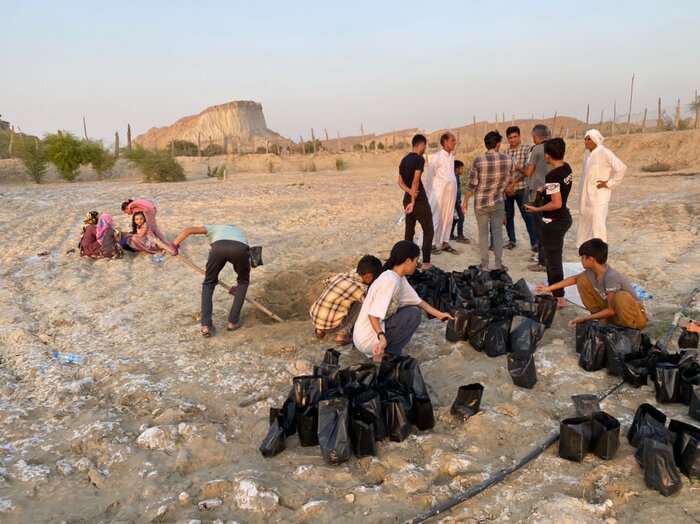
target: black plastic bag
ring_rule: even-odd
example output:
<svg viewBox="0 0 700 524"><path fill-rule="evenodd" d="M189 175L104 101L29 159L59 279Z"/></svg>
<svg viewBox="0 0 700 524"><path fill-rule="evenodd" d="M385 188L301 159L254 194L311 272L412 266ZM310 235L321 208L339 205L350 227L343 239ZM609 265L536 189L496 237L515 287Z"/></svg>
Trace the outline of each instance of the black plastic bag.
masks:
<svg viewBox="0 0 700 524"><path fill-rule="evenodd" d="M318 406L309 406L305 408L297 408L296 419L296 428L299 438L301 446L305 447L318 445Z"/></svg>
<svg viewBox="0 0 700 524"><path fill-rule="evenodd" d="M649 373L649 360L639 352L626 355L623 358L623 377L626 383L628 383L636 388L646 385Z"/></svg>
<svg viewBox="0 0 700 524"><path fill-rule="evenodd" d="M625 328L614 326L598 327L597 337L601 339L606 353L606 359L605 366L609 374L616 376L623 376L623 359L625 355L633 353L637 351L639 347L640 337L640 331L635 329Z"/></svg>
<svg viewBox="0 0 700 524"><path fill-rule="evenodd" d="M463 309L456 308L452 310L452 314L455 320L448 319L446 329L446 338L448 341L455 342L467 340L468 336L468 326L469 312Z"/></svg>
<svg viewBox="0 0 700 524"><path fill-rule="evenodd" d="M341 353L336 348L330 348L325 350L323 359L322 364L338 365Z"/></svg>
<svg viewBox="0 0 700 524"><path fill-rule="evenodd" d="M376 438L374 418L370 413L359 410L354 412L352 416L350 430L353 453L358 457L371 456L376 456L376 440L382 440ZM384 426L383 420L381 425Z"/></svg>
<svg viewBox="0 0 700 524"><path fill-rule="evenodd" d="M297 408L294 399L294 388L292 387L287 398L283 404L281 409L274 408L270 408L270 425L277 416L282 416L281 422L285 430L286 436L293 435L296 431L296 414Z"/></svg>
<svg viewBox="0 0 700 524"><path fill-rule="evenodd" d="M321 401L318 408L318 441L324 461L329 464L337 465L347 461L351 457L352 451L349 428L349 413L348 400L345 396Z"/></svg>
<svg viewBox="0 0 700 524"><path fill-rule="evenodd" d="M655 422L657 427L664 429L667 418L665 414L650 404L646 403L642 403L637 409L632 423L628 431L627 436L628 442L635 448L639 446L643 438L642 434L642 428L650 423Z"/></svg>
<svg viewBox="0 0 700 524"><path fill-rule="evenodd" d="M411 431L411 423L409 422L401 399L396 397L387 399L385 406L386 426L389 439L396 442L401 442L409 436Z"/></svg>
<svg viewBox="0 0 700 524"><path fill-rule="evenodd" d="M591 438L590 449L598 457L605 460L614 458L616 453L619 448L620 426L620 422L614 417L602 411L593 414L591 420Z"/></svg>
<svg viewBox="0 0 700 524"><path fill-rule="evenodd" d="M577 331L577 349L579 352L579 358L578 365L585 370L591 372L599 370L605 366L606 354L602 339L597 336L598 326L589 326L589 329L579 339ZM582 345L578 346L579 341Z"/></svg>
<svg viewBox="0 0 700 524"><path fill-rule="evenodd" d="M698 348L699 344L700 334L698 333L686 331L688 330L684 327L678 339L678 347L682 349L687 348L689 349Z"/></svg>
<svg viewBox="0 0 700 524"><path fill-rule="evenodd" d="M278 416L271 424L267 434L260 445L260 451L264 457L272 457L285 450L286 446L286 434L282 416Z"/></svg>
<svg viewBox="0 0 700 524"><path fill-rule="evenodd" d="M457 393L457 396L451 407L450 413L459 417L466 421L467 419L476 414L479 410L484 387L481 383L473 383L468 385L460 386Z"/></svg>
<svg viewBox="0 0 700 524"><path fill-rule="evenodd" d="M377 384L380 388L385 386L389 381L400 381L400 367L404 359L404 355L397 355L385 353L383 356L379 366L377 377Z"/></svg>
<svg viewBox="0 0 700 524"><path fill-rule="evenodd" d="M490 322L486 330L483 343L486 355L490 357L495 357L507 354L508 350L509 335L511 326L511 320L507 319L501 319Z"/></svg>
<svg viewBox="0 0 700 524"><path fill-rule="evenodd" d="M591 420L587 417L576 417L563 420L560 424L559 449L559 456L564 459L581 462L588 451L591 441Z"/></svg>
<svg viewBox="0 0 700 524"><path fill-rule="evenodd" d="M578 395L573 395L571 398L573 402L576 413L576 417L591 417L593 414L601 411L599 403L600 400L597 394L580 394Z"/></svg>
<svg viewBox="0 0 700 524"><path fill-rule="evenodd" d="M533 319L520 315L516 315L512 317L509 339L509 351L523 353L533 353L536 349L537 345L542 338L545 328L543 324Z"/></svg>
<svg viewBox="0 0 700 524"><path fill-rule="evenodd" d="M492 320L486 313L480 312L472 312L469 317L468 326L469 324L469 342L475 350L482 352L485 348L485 340L488 326Z"/></svg>
<svg viewBox="0 0 700 524"><path fill-rule="evenodd" d="M538 304L524 300L516 300L514 303L514 307L517 307L517 314L531 318L539 322L538 309Z"/></svg>
<svg viewBox="0 0 700 524"><path fill-rule="evenodd" d="M298 376L293 378L294 400L298 408L305 408L309 406L316 406L324 397L326 389L326 378L320 375L308 375L304 376Z"/></svg>
<svg viewBox="0 0 700 524"><path fill-rule="evenodd" d="M676 466L672 449L670 445L650 439L645 439L644 444L644 453L642 466L644 470L644 477L645 483L648 488L658 490L663 496L668 496L679 491L682 486L679 470Z"/></svg>
<svg viewBox="0 0 700 524"><path fill-rule="evenodd" d="M412 415L413 423L417 429L423 431L431 429L435 426L435 421L432 402L431 402L430 398L424 399L414 397L412 407Z"/></svg>
<svg viewBox="0 0 700 524"><path fill-rule="evenodd" d="M669 422L668 430L676 436L673 444L674 456L677 467L691 479L695 479L700 478L700 428L674 419Z"/></svg>
<svg viewBox="0 0 700 524"><path fill-rule="evenodd" d="M371 417L374 427L374 435L377 440L382 440L386 438L387 434L384 414L383 413L380 395L376 390L368 389L355 396L353 400L356 411L369 414Z"/></svg>
<svg viewBox="0 0 700 524"><path fill-rule="evenodd" d="M513 353L508 355L508 370L512 380L516 386L530 389L533 388L537 381L537 377L536 368L533 354L525 354Z"/></svg>
<svg viewBox="0 0 700 524"><path fill-rule="evenodd" d="M522 299L528 302L534 302L534 297L527 283L524 278L520 278L512 287L523 297Z"/></svg>
<svg viewBox="0 0 700 524"><path fill-rule="evenodd" d="M689 416L694 419L700 421L700 386L694 386L693 389L689 405Z"/></svg>
<svg viewBox="0 0 700 524"><path fill-rule="evenodd" d="M681 401L680 386L680 370L678 366L670 363L657 363L655 373L655 378L654 382L656 393L656 401L662 403L675 403Z"/></svg>
<svg viewBox="0 0 700 524"><path fill-rule="evenodd" d="M576 351L579 355L581 353L585 345L588 344L591 338L595 339L595 338L599 324L597 320L582 322L577 323L575 329Z"/></svg>
<svg viewBox="0 0 700 524"><path fill-rule="evenodd" d="M535 297L535 302L538 306L537 313L539 321L545 325L545 328L550 328L556 313L557 307L557 297L549 295L539 295Z"/></svg>
<svg viewBox="0 0 700 524"><path fill-rule="evenodd" d="M377 369L373 363L367 362L368 363L357 364L340 370L340 380L342 388L344 389L350 384L356 384L365 387L372 387L375 385L377 374Z"/></svg>
<svg viewBox="0 0 700 524"><path fill-rule="evenodd" d="M694 386L700 385L700 363L693 361L688 363L680 368L680 386L681 402L686 405L689 405L692 395Z"/></svg>

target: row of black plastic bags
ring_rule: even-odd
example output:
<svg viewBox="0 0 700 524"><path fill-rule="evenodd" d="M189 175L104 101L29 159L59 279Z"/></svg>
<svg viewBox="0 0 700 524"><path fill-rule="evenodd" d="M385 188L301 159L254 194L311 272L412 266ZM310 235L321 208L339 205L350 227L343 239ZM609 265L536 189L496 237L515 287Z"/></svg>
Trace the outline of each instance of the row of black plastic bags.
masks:
<svg viewBox="0 0 700 524"><path fill-rule="evenodd" d="M420 430L432 429L435 423L432 403L417 361L408 355L385 355L380 364L368 362L341 369L339 365L339 351L328 348L320 365L314 367L314 375L294 377L292 389L282 407L270 409L270 428L259 449L265 457L275 456L286 448L286 437L297 433L302 446L319 445L324 459L328 464L339 464L348 460L353 452L358 457L376 454L376 443L387 438L398 443L410 435L413 426Z"/></svg>
<svg viewBox="0 0 700 524"><path fill-rule="evenodd" d="M438 296L437 307L450 312L456 318L447 322L445 338L451 342L468 341L473 348L491 357L508 355L508 371L515 385L526 388L533 388L537 381L537 374L533 355L543 335L545 329L550 327L556 312L556 298L547 295L533 296L523 278L514 284L507 272L499 270L488 272L482 271L474 265L465 271L448 273L432 269L413 282L418 293L426 301L435 300Z"/></svg>
<svg viewBox="0 0 700 524"><path fill-rule="evenodd" d="M639 406L627 435L629 443L636 448L635 459L643 469L645 483L648 488L654 489L667 496L677 492L682 488L681 472L691 479L700 479L700 428L675 419L668 419L664 413L653 406L646 403Z"/></svg>
<svg viewBox="0 0 700 524"><path fill-rule="evenodd" d="M655 388L656 398L659 403L682 403L689 405L695 387L700 386L700 361L695 350L685 350L674 353L667 352L658 344L653 344L648 336L634 329L612 326L602 326L596 321L577 324L576 335L576 350L579 354L579 366L588 371L595 371L605 368L609 374L623 377L625 381L635 387L645 386L650 378Z"/></svg>

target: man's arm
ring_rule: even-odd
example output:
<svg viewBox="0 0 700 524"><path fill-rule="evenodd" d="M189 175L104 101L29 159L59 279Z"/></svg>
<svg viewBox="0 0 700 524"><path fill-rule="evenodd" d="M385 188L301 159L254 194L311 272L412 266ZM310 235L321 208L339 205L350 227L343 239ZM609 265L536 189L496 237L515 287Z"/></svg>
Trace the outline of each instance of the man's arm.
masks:
<svg viewBox="0 0 700 524"><path fill-rule="evenodd" d="M206 227L188 227L183 230L174 241L173 244L179 247L182 242L189 236L193 234L207 234L207 230Z"/></svg>
<svg viewBox="0 0 700 524"><path fill-rule="evenodd" d="M610 163L612 170L609 180L607 182L607 187L611 189L618 185L622 180L626 172L627 167L614 153L610 152Z"/></svg>
<svg viewBox="0 0 700 524"><path fill-rule="evenodd" d="M470 198L471 198L478 183L479 178L478 175L478 168L477 163L475 160L470 171L469 181L467 187L467 189L463 199L462 206L462 211L465 213L468 207L468 202Z"/></svg>

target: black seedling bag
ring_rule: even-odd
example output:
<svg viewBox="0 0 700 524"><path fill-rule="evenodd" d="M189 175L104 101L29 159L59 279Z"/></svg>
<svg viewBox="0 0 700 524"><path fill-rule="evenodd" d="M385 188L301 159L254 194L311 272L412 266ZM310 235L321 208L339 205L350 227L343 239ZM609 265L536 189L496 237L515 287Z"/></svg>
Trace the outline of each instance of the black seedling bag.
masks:
<svg viewBox="0 0 700 524"><path fill-rule="evenodd" d="M452 311L452 316L456 319L454 320L448 319L446 329L446 338L448 341L455 342L466 340L468 339L468 328L469 312L463 309L455 308Z"/></svg>
<svg viewBox="0 0 700 524"><path fill-rule="evenodd" d="M301 446L305 447L318 445L318 406L309 406L305 408L298 408L296 415L296 428L299 438Z"/></svg>
<svg viewBox="0 0 700 524"><path fill-rule="evenodd" d="M636 388L647 384L647 382L649 371L649 362L648 358L643 356L641 352L626 354L623 358L623 377L626 383L628 383Z"/></svg>
<svg viewBox="0 0 700 524"><path fill-rule="evenodd" d="M672 419L669 424L668 430L675 434L675 439L673 444L674 456L677 467L691 479L695 479L700 478L700 428L674 419Z"/></svg>
<svg viewBox="0 0 700 524"><path fill-rule="evenodd" d="M597 412L592 415L591 424L592 431L590 449L598 457L604 459L613 459L619 447L620 433L620 422L614 417L604 412Z"/></svg>
<svg viewBox="0 0 700 524"><path fill-rule="evenodd" d="M693 389L696 385L700 385L700 363L693 361L687 363L680 368L680 386L681 402L686 405L689 405L693 393Z"/></svg>
<svg viewBox="0 0 700 524"><path fill-rule="evenodd" d="M360 411L353 412L350 428L352 446L354 454L358 457L371 456L376 456L376 440L382 440L376 438L374 418L371 413Z"/></svg>
<svg viewBox="0 0 700 524"><path fill-rule="evenodd" d="M557 297L546 295L539 295L535 297L535 302L538 306L537 313L539 321L545 325L545 328L550 328L556 313L557 307Z"/></svg>
<svg viewBox="0 0 700 524"><path fill-rule="evenodd" d="M516 386L530 389L533 388L537 381L537 374L533 354L525 354L513 353L508 355L507 363L509 373L513 382Z"/></svg>
<svg viewBox="0 0 700 524"><path fill-rule="evenodd" d="M509 352L532 353L536 350L537 345L542 338L545 328L543 324L537 321L527 317L519 315L514 315L511 322L509 341Z"/></svg>
<svg viewBox="0 0 700 524"><path fill-rule="evenodd" d="M498 319L489 323L484 336L483 346L488 357L495 357L507 354L509 343L509 336L511 325L511 320L507 319Z"/></svg>
<svg viewBox="0 0 700 524"><path fill-rule="evenodd" d="M689 349L698 348L699 345L700 335L699 333L691 332L687 331L684 327L678 339L678 347L682 349L687 348Z"/></svg>
<svg viewBox="0 0 700 524"><path fill-rule="evenodd" d="M260 446L260 451L264 457L272 457L285 450L286 446L286 441L284 424L282 416L278 416L271 424L267 434Z"/></svg>
<svg viewBox="0 0 700 524"><path fill-rule="evenodd" d="M655 371L655 380L654 380L656 395L656 400L661 403L675 403L681 401L680 386L680 368L676 365L669 363L657 363Z"/></svg>
<svg viewBox="0 0 700 524"><path fill-rule="evenodd" d="M642 429L646 426L651 424L660 429L665 429L665 425L667 418L665 414L650 404L643 402L637 409L632 423L628 431L627 436L628 442L635 448L639 446L643 438Z"/></svg>
<svg viewBox="0 0 700 524"><path fill-rule="evenodd" d="M693 389L689 405L689 416L694 419L700 421L700 386L694 386Z"/></svg>
<svg viewBox="0 0 700 524"><path fill-rule="evenodd" d="M387 435L385 420L380 395L377 391L371 389L367 389L354 397L354 401L355 411L370 415L374 426L374 433L376 440L383 440Z"/></svg>
<svg viewBox="0 0 700 524"><path fill-rule="evenodd" d="M635 329L623 328L615 326L606 326L604 327L598 327L597 337L602 340L606 355L606 362L605 366L609 374L616 376L623 376L623 359L625 355L633 353L637 351L639 347L640 337L640 331Z"/></svg>
<svg viewBox="0 0 700 524"><path fill-rule="evenodd" d="M318 408L318 441L324 461L329 464L338 465L350 459L352 452L352 447L349 428L349 412L348 399L344 397L335 398L321 401Z"/></svg>
<svg viewBox="0 0 700 524"><path fill-rule="evenodd" d="M562 420L560 424L559 451L559 457L578 462L582 461L588 451L591 441L591 420L587 417L575 417Z"/></svg>
<svg viewBox="0 0 700 524"><path fill-rule="evenodd" d="M598 326L591 326L586 333L586 335L579 338L577 335L577 345L580 340L581 344L576 350L580 349L579 354L579 366L585 370L591 372L599 370L605 366L606 352L602 340L597 336Z"/></svg>
<svg viewBox="0 0 700 524"><path fill-rule="evenodd" d="M465 420L474 415L479 411L481 399L483 394L484 386L478 383L474 383L468 385L460 386L457 393L457 396L451 407L450 411L452 415L456 415Z"/></svg>
<svg viewBox="0 0 700 524"><path fill-rule="evenodd" d="M599 324L595 319L594 321L580 322L576 324L575 332L576 346L576 351L579 355L586 344L590 342L591 336L594 340L595 338ZM593 334L589 333L593 330Z"/></svg>
<svg viewBox="0 0 700 524"><path fill-rule="evenodd" d="M387 432L390 440L397 442L401 442L409 436L411 431L411 424L408 420L403 404L400 398L393 397L386 400L385 407L386 422Z"/></svg>
<svg viewBox="0 0 700 524"><path fill-rule="evenodd" d="M309 406L317 406L319 401L324 398L326 389L326 378L320 375L307 375L305 376L298 376L293 378L294 400L298 408L305 408Z"/></svg>
<svg viewBox="0 0 700 524"><path fill-rule="evenodd" d="M670 445L650 439L645 439L644 444L644 453L642 466L644 470L644 477L645 483L648 488L658 490L663 496L668 496L677 492L681 489L682 485L679 471L675 463L673 451Z"/></svg>
<svg viewBox="0 0 700 524"><path fill-rule="evenodd" d="M593 414L601 411L599 403L600 401L598 395L592 394L580 394L578 395L573 395L571 398L573 402L576 413L576 417L591 417Z"/></svg>

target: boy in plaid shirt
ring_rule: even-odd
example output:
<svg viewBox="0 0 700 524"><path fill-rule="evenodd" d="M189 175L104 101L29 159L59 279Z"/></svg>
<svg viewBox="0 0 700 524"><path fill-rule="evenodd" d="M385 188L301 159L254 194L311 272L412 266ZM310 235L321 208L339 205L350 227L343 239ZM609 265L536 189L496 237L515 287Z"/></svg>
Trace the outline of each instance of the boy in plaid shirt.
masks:
<svg viewBox="0 0 700 524"><path fill-rule="evenodd" d="M342 345L349 343L351 339L350 335L358 315L368 287L380 272L382 265L379 259L370 255L365 255L358 263L356 273L344 273L338 274L324 280L325 289L319 298L312 305L310 309L310 315L315 328L315 334L317 338L323 338L326 333L336 333L336 343Z"/></svg>

